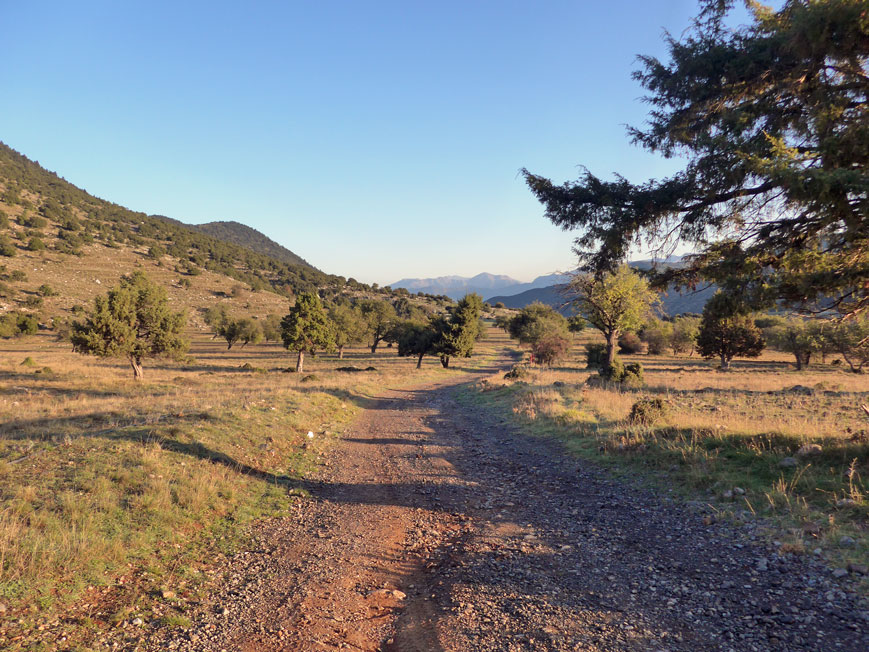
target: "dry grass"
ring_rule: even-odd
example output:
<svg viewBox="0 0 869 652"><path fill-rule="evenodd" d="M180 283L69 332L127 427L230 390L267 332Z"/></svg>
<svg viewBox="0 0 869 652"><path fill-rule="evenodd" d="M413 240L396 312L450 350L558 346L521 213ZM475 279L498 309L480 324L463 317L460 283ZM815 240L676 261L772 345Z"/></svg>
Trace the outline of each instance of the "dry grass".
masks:
<svg viewBox="0 0 869 652"><path fill-rule="evenodd" d="M573 453L664 481L667 487L710 502L714 508L737 518L752 518L759 513L776 525L775 534L791 550L827 549L836 562L858 561L865 564L869 548L867 537L869 462L869 423L860 407L869 397L869 376L850 374L830 361L796 373L787 355L767 351L759 360L735 361L733 372L719 372L714 363L695 358L666 356L625 356L625 360L644 364L646 384L641 390L587 386L589 375L578 347L573 357L559 368L534 370L524 382L510 382L497 375L481 384L475 400L509 412L532 433L561 438ZM635 402L655 398L663 399L669 414L655 424L631 423L627 418ZM800 458L797 451L806 444L818 444L820 451ZM838 543L843 534L857 539L857 547L841 548ZM799 460L795 469L780 468L781 459L794 456Z"/></svg>

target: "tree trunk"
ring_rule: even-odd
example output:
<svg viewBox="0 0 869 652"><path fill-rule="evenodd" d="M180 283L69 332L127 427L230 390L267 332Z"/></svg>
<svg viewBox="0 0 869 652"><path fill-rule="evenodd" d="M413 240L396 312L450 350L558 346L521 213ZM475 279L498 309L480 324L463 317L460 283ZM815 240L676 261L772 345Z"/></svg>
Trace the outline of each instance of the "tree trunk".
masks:
<svg viewBox="0 0 869 652"><path fill-rule="evenodd" d="M807 352L805 355L805 361L804 363L807 369L810 366L811 352Z"/></svg>
<svg viewBox="0 0 869 652"><path fill-rule="evenodd" d="M344 346L339 346L338 349L338 359L343 359Z"/></svg>
<svg viewBox="0 0 869 652"><path fill-rule="evenodd" d="M233 346L233 342L228 342L227 350L231 350L232 346Z"/></svg>
<svg viewBox="0 0 869 652"><path fill-rule="evenodd" d="M418 358L417 369L421 368L422 361L425 354L424 353L420 353Z"/></svg>
<svg viewBox="0 0 869 652"><path fill-rule="evenodd" d="M375 339L372 345L371 346L371 353L374 354L376 353L377 345L378 347L379 340Z"/></svg>
<svg viewBox="0 0 869 652"><path fill-rule="evenodd" d="M130 355L129 360L134 372L134 379L140 382L143 378L143 373L140 359Z"/></svg>
<svg viewBox="0 0 869 652"><path fill-rule="evenodd" d="M730 366L730 358L728 358L725 354L721 354L720 359L721 357L721 369L724 370L729 370Z"/></svg>
<svg viewBox="0 0 869 652"><path fill-rule="evenodd" d="M611 368L613 364L615 356L615 346L617 339L617 332L614 331L606 334L606 357L604 365L605 370Z"/></svg>
<svg viewBox="0 0 869 652"><path fill-rule="evenodd" d="M440 358L441 362L443 368L449 368L449 366L450 356L444 355L443 354Z"/></svg>
<svg viewBox="0 0 869 652"><path fill-rule="evenodd" d="M296 369L297 373L303 373L304 363L304 352L305 351L301 350L298 352L297 365Z"/></svg>
<svg viewBox="0 0 869 652"><path fill-rule="evenodd" d="M803 363L802 352L798 351L794 353L796 362L796 370L799 371L802 369Z"/></svg>

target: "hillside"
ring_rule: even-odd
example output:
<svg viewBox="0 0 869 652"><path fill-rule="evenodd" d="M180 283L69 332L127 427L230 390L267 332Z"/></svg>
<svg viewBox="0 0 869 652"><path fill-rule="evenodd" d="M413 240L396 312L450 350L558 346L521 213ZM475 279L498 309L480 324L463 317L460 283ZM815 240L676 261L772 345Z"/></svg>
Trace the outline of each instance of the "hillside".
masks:
<svg viewBox="0 0 869 652"><path fill-rule="evenodd" d="M239 245L247 248L253 251L283 262L295 265L301 265L316 269L301 257L274 241L255 229L244 224L234 221L216 221L197 225L187 225L193 229L216 238L222 241Z"/></svg>
<svg viewBox="0 0 869 652"><path fill-rule="evenodd" d="M115 284L121 275L142 268L168 288L172 301L195 312L218 301L232 301L239 311L255 314L286 310L288 298L302 291L350 292L369 291L368 286L323 273L257 231L237 223L220 223L191 227L171 218L145 215L91 195L0 142L0 311L13 310L38 313L44 323L92 300L93 296ZM43 297L39 287L48 285L53 292Z"/></svg>

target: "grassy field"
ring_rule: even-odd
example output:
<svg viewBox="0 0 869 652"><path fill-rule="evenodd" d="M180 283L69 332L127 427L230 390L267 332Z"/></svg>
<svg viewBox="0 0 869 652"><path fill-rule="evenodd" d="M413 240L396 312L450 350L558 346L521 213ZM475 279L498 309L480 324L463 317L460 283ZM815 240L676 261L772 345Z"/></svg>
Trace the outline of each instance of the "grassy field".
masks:
<svg viewBox="0 0 869 652"><path fill-rule="evenodd" d="M652 479L664 491L670 489L708 504L717 517L744 520L763 516L772 527L771 534L787 550L812 553L818 548L836 564L866 564L869 557L867 483L869 476L869 422L859 405L869 402L869 376L851 374L829 361L800 372L794 371L788 356L770 351L757 360L735 361L732 372L719 372L714 362L691 357L624 355L625 362L642 362L647 386L637 389L589 386L585 381L597 372L586 370L582 346L577 345L569 361L552 369L534 369L521 381L505 380L501 374L490 376L464 397L468 404L508 413L530 434L559 438L572 453L628 473ZM655 423L632 422L628 417L637 400L662 398L667 414ZM794 468L782 468L781 461L790 456L796 460ZM588 330L581 341L597 341ZM498 335L504 346L510 345L504 333Z"/></svg>
<svg viewBox="0 0 869 652"><path fill-rule="evenodd" d="M244 539L245 525L258 518L286 514L303 493L296 484L321 461L321 456L370 398L386 387L411 385L422 381L464 373L490 361L495 348L483 345L481 354L444 371L433 357L416 371L414 359L396 357L394 349L381 348L375 356L361 348L348 351L342 361L331 355L307 359L305 375L282 372L296 360L276 344L227 349L218 341L196 334L191 351L194 361L183 364L154 362L145 365L145 381L137 384L124 361L81 357L46 335L3 343L0 359L0 599L0 648L32 649L23 643L41 626L68 629L66 645L85 645L109 625L141 616L184 625L184 605L214 581L222 560ZM352 373L335 371L338 366L376 367L376 371Z"/></svg>

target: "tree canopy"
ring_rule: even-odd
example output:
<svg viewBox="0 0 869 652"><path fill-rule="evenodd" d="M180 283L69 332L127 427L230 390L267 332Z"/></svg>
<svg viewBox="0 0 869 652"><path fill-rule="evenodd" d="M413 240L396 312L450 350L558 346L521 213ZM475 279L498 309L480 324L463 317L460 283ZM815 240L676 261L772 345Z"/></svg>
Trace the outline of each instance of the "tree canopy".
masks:
<svg viewBox="0 0 869 652"><path fill-rule="evenodd" d="M704 308L697 340L697 350L704 358L711 359L716 357L720 358L722 370L729 369L733 357L758 357L765 346L765 341L760 330L755 324L754 320L745 312L744 307L737 304L724 293L718 292L709 300Z"/></svg>
<svg viewBox="0 0 869 652"><path fill-rule="evenodd" d="M635 184L620 176L608 182L586 170L577 181L560 185L523 169L529 187L545 207L545 215L559 227L583 231L574 243L585 267L590 270L614 269L626 258L631 247L643 241L665 252L678 241L694 245L698 252L686 268L659 274L658 283L695 284L702 278L717 282L725 292L742 295L757 308L781 299L809 308L818 301L850 314L869 307L869 79L865 65L869 51L869 13L864 0L786 0L778 11L751 2L752 23L732 29L725 21L734 0L704 0L693 28L680 41L667 34L669 62L642 55L635 77L649 93L645 99L652 107L646 127L628 129L633 142L666 158L685 157L687 165L672 177Z"/></svg>
<svg viewBox="0 0 869 652"><path fill-rule="evenodd" d="M134 376L138 381L143 377L142 360L148 357L163 356L178 357L187 350L188 342L182 335L186 320L184 313L170 311L166 290L150 281L144 273L138 271L122 278L118 286L110 290L107 295L95 297L93 310L87 315L85 322L74 321L72 328L71 341L75 350L81 353L107 357L128 357L134 372Z"/></svg>
<svg viewBox="0 0 869 652"><path fill-rule="evenodd" d="M448 318L441 318L433 321L433 326L437 333L435 346L443 367L448 368L451 356L470 357L473 351L475 343L482 336L480 317L482 309L482 297L475 293L471 293L464 296L456 305Z"/></svg>
<svg viewBox="0 0 869 652"><path fill-rule="evenodd" d="M585 273L578 274L569 282L567 290L574 306L590 325L600 331L606 339L606 354L605 367L612 366L615 355L615 346L620 334L626 331L639 329L659 300L658 296L649 286L646 280L626 265L622 265L613 272L596 275Z"/></svg>
<svg viewBox="0 0 869 652"><path fill-rule="evenodd" d="M303 292L298 295L295 303L281 322L282 339L286 349L298 352L297 366L296 371L300 373L304 372L304 353L319 350L330 350L334 345L334 329L325 312L318 296L313 293Z"/></svg>

